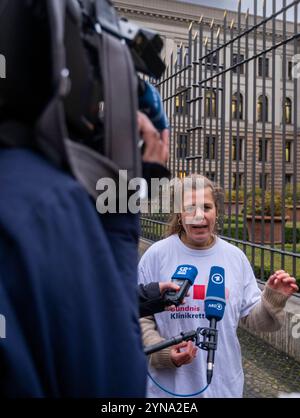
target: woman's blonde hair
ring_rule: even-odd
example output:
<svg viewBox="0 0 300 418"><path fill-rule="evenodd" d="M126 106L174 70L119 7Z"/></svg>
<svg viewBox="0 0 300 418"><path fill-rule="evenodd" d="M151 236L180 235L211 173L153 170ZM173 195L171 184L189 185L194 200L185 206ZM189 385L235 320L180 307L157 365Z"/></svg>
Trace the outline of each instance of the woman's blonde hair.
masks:
<svg viewBox="0 0 300 418"><path fill-rule="evenodd" d="M183 179L181 179L182 183L188 178L191 182L192 186L192 190L196 190L196 188L199 184L199 179L205 188L211 188L212 194L216 208L217 218L219 215L221 199L223 195L223 189L216 183L204 176L199 174L191 174ZM184 231L181 220L181 213L173 213L170 217L165 235L165 237L172 236L170 235L177 234L180 236Z"/></svg>

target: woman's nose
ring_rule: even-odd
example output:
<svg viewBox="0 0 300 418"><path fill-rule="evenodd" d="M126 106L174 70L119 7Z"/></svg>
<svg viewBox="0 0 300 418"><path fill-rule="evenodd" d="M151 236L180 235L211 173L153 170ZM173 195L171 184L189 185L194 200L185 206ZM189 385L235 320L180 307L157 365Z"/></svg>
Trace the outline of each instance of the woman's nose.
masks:
<svg viewBox="0 0 300 418"><path fill-rule="evenodd" d="M196 210L195 217L197 220L201 220L204 219L204 211L199 207L197 207Z"/></svg>

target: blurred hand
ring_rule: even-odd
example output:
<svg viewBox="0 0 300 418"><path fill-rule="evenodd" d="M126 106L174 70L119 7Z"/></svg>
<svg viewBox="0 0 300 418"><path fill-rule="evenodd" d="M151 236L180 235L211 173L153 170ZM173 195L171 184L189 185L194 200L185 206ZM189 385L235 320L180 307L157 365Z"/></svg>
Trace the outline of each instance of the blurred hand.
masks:
<svg viewBox="0 0 300 418"><path fill-rule="evenodd" d="M192 363L197 354L197 347L193 344L192 340L187 342L183 342L179 344L172 347L170 352L170 356L173 363L178 367L183 366L181 365Z"/></svg>
<svg viewBox="0 0 300 418"><path fill-rule="evenodd" d="M283 270L279 270L274 273L274 274L270 276L267 282L267 285L271 288L279 292L284 295L289 297L299 289L296 283L296 279Z"/></svg>
<svg viewBox="0 0 300 418"><path fill-rule="evenodd" d="M159 282L159 286L161 295L163 295L167 290L171 290L178 291L180 288L181 287L172 282ZM170 305L165 308L166 311L170 311L176 308L176 306L174 305ZM185 299L183 299L182 303L180 305L186 304L185 303ZM186 296L190 296L190 294L188 292Z"/></svg>
<svg viewBox="0 0 300 418"><path fill-rule="evenodd" d="M145 150L142 157L143 161L147 162L158 163L164 165L167 163L169 156L169 130L165 129L160 133L154 126L148 117L142 112L138 111L137 114L138 122L138 126L140 137L144 140L145 146Z"/></svg>
<svg viewBox="0 0 300 418"><path fill-rule="evenodd" d="M159 287L161 295L163 295L167 290L171 290L178 291L180 288L181 287L172 282L159 282Z"/></svg>

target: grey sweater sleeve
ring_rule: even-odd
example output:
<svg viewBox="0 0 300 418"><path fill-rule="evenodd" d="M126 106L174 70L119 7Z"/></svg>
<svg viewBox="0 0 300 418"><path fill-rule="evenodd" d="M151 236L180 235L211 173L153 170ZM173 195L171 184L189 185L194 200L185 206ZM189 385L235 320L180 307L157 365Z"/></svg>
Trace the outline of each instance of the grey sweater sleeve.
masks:
<svg viewBox="0 0 300 418"><path fill-rule="evenodd" d="M157 328L154 316L150 316L140 319L140 323L142 332L143 342L144 346L148 346L165 340L161 336L157 330ZM158 352L152 354L148 357L149 363L152 367L157 368L176 368L175 364L172 361L170 356L171 346L170 348L166 348Z"/></svg>
<svg viewBox="0 0 300 418"><path fill-rule="evenodd" d="M242 318L240 322L245 326L255 331L270 332L279 330L283 324L285 314L284 311L284 307L289 296L282 295L282 294L266 285L263 292L262 291L261 301L257 304L255 306L246 317Z"/></svg>

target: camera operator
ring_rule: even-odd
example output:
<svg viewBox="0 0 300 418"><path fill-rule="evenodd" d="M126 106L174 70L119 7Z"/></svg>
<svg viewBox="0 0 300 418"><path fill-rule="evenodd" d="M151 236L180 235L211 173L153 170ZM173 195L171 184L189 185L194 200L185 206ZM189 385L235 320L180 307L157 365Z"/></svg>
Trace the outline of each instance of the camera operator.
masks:
<svg viewBox="0 0 300 418"><path fill-rule="evenodd" d="M0 288L1 314L6 317L7 339L0 339L0 397L145 397L146 363L141 341L136 293L139 226L138 216L130 213L98 215L95 206L97 180L104 176L116 179L119 169L127 169L131 178L141 175L140 151L137 146L138 129L145 143L144 162L164 171L163 165L168 157L168 132L159 134L147 117L137 112L137 78L127 46L116 36L103 30L96 31L94 8L99 5L114 15L107 1L10 0L0 3L0 50L7 60L7 77L0 80L0 181L1 189L0 212ZM104 97L104 119L99 116Z"/></svg>

